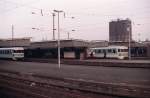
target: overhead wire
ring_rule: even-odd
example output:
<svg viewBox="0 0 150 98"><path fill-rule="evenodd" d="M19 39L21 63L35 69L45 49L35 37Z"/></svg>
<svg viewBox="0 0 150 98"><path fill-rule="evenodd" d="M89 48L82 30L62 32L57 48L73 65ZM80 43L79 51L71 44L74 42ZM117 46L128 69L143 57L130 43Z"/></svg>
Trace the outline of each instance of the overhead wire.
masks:
<svg viewBox="0 0 150 98"><path fill-rule="evenodd" d="M4 3L8 3L16 6L16 7L10 9L5 11L6 12L0 13L2 14L13 11L14 10L19 8L26 7L38 10L42 10L41 9L36 7L30 6L32 4L38 1L36 0L33 0L33 1L22 4L10 1L6 0L1 0L4 1L6 2ZM42 0L37 0L39 1L40 1Z"/></svg>
<svg viewBox="0 0 150 98"><path fill-rule="evenodd" d="M16 3L11 1L5 0L1 0L12 4L18 5L16 6L19 6L13 9L8 10L10 11L21 7L27 7L32 9L36 9L41 11L41 10L41 8L39 8L31 6L32 3L35 3L35 1L38 2L36 1L38 0L33 0L33 2L22 4ZM92 13L94 12L90 13L80 12L82 13L77 12L79 13L70 13L76 15L81 15L92 16L96 17L97 15L97 17L102 16L107 16L105 17L110 16L119 16L116 14L104 14ZM46 11L50 11L49 10L43 9L42 10ZM138 8L141 10L142 8ZM147 7L146 8L150 8L150 7ZM144 9L145 9L145 7L143 8ZM6 10L5 12L7 12ZM119 10L118 12L120 12ZM136 12L135 10L134 12ZM116 9L116 8L115 7L115 9ZM138 9L137 10L138 12ZM137 16L137 15L136 14L136 16Z"/></svg>
<svg viewBox="0 0 150 98"><path fill-rule="evenodd" d="M118 16L120 15L110 14L101 14L90 12L92 13L87 12L89 13L86 12L82 13L83 12L79 13L80 12L76 13L71 12L71 14L76 15L82 15L87 16L98 17L102 16L100 17L104 16L102 17L111 17ZM21 4L6 0L4 0L14 5L16 5L18 6L14 8L4 12L6 13L13 10L18 8L25 7L38 10L41 11L41 8L39 8L31 6L31 5L31 1L30 3ZM87 28L91 27L95 27L95 26L97 23L93 24L90 24L82 25L82 28L84 26L85 27L90 26ZM140 17L141 19L144 18L142 19L150 19L150 17L148 16L145 18L145 15L144 17ZM50 10L42 9L45 11L49 11ZM32 2L33 3L38 0L34 0L34 2ZM137 16L133 16L135 17L139 17L139 16L135 15ZM147 8L149 8L148 6ZM145 9L144 7L143 9ZM43 12L42 13L43 15Z"/></svg>

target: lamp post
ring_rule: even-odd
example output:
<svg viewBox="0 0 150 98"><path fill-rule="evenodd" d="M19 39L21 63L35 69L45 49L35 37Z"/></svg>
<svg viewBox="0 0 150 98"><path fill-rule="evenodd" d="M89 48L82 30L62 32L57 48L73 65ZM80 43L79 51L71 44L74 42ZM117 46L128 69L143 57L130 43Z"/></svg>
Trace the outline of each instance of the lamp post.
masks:
<svg viewBox="0 0 150 98"><path fill-rule="evenodd" d="M60 26L59 21L59 14L64 11L61 10L52 10L58 14L58 41L57 39L58 47L58 65L60 69L60 28L59 24Z"/></svg>

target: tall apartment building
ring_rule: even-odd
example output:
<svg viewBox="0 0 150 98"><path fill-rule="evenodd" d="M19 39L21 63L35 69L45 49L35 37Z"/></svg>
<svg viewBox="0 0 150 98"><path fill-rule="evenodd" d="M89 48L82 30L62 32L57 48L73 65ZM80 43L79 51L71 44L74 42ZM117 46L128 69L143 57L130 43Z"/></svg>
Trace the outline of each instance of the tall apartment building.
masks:
<svg viewBox="0 0 150 98"><path fill-rule="evenodd" d="M128 19L124 20L116 19L118 20L109 22L109 41L112 42L128 42L129 41L129 37L131 41L132 39L132 29L131 20Z"/></svg>

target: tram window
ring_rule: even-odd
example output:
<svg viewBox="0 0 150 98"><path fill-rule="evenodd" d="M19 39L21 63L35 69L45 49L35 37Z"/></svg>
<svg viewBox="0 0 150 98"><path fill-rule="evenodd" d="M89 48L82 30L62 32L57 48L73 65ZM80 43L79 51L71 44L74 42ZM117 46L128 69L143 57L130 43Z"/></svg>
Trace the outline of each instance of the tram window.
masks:
<svg viewBox="0 0 150 98"><path fill-rule="evenodd" d="M120 49L120 52L124 52L124 50L122 49Z"/></svg>
<svg viewBox="0 0 150 98"><path fill-rule="evenodd" d="M1 54L3 54L3 50L1 50Z"/></svg>
<svg viewBox="0 0 150 98"><path fill-rule="evenodd" d="M14 50L14 53L23 53L23 50Z"/></svg>
<svg viewBox="0 0 150 98"><path fill-rule="evenodd" d="M98 53L98 50L95 50L95 53Z"/></svg>
<svg viewBox="0 0 150 98"><path fill-rule="evenodd" d="M98 50L96 48L95 53L98 53Z"/></svg>
<svg viewBox="0 0 150 98"><path fill-rule="evenodd" d="M10 52L10 50L8 50L7 49L6 54L9 54Z"/></svg>
<svg viewBox="0 0 150 98"><path fill-rule="evenodd" d="M120 49L121 52L127 52L129 50L127 49Z"/></svg>
<svg viewBox="0 0 150 98"><path fill-rule="evenodd" d="M125 52L125 49L122 49L122 52Z"/></svg>
<svg viewBox="0 0 150 98"><path fill-rule="evenodd" d="M8 54L12 53L11 52L11 50L8 50Z"/></svg>
<svg viewBox="0 0 150 98"><path fill-rule="evenodd" d="M99 50L97 50L97 53L99 53Z"/></svg>
<svg viewBox="0 0 150 98"><path fill-rule="evenodd" d="M111 53L113 51L110 49L108 49L108 53Z"/></svg>
<svg viewBox="0 0 150 98"><path fill-rule="evenodd" d="M113 49L113 53L116 53L116 51L117 50Z"/></svg>
<svg viewBox="0 0 150 98"><path fill-rule="evenodd" d="M103 49L103 53L107 52L105 51L107 50Z"/></svg>
<svg viewBox="0 0 150 98"><path fill-rule="evenodd" d="M101 50L98 50L98 53L101 53Z"/></svg>
<svg viewBox="0 0 150 98"><path fill-rule="evenodd" d="M121 49L118 49L118 52L121 52Z"/></svg>
<svg viewBox="0 0 150 98"><path fill-rule="evenodd" d="M1 54L5 54L5 50L1 50Z"/></svg>
<svg viewBox="0 0 150 98"><path fill-rule="evenodd" d="M1 54L3 54L3 50L1 50Z"/></svg>

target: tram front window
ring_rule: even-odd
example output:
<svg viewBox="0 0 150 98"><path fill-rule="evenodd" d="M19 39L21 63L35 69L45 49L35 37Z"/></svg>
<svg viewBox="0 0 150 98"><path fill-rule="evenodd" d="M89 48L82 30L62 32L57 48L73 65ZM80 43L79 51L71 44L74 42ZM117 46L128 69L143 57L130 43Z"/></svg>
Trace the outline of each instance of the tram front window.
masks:
<svg viewBox="0 0 150 98"><path fill-rule="evenodd" d="M25 51L21 50L14 50L14 53L23 53Z"/></svg>

